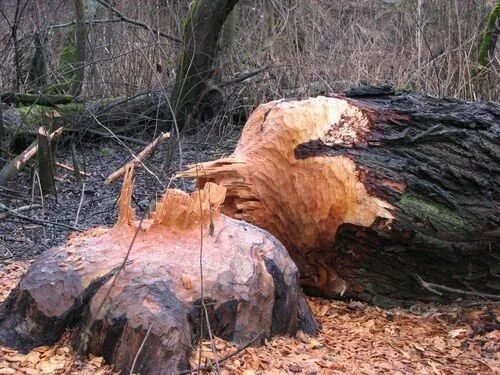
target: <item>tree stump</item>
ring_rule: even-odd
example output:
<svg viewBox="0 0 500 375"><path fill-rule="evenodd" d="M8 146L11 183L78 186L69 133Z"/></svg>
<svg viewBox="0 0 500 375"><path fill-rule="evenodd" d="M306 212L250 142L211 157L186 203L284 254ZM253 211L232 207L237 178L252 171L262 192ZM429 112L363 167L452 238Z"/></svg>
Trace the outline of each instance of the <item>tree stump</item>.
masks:
<svg viewBox="0 0 500 375"><path fill-rule="evenodd" d="M249 118L234 153L229 157L202 164L181 174L185 177L197 177L201 187L207 182L216 182L227 188L224 213L266 229L284 243L300 270L303 288L310 293L329 297L344 296L368 301L385 306L409 305L419 301L445 301L458 296L481 296L494 299L500 288L499 198L500 170L500 105L492 103L473 103L450 99L440 99L412 93L395 93L389 88L365 88L348 93L297 101L280 100L259 106Z"/></svg>
<svg viewBox="0 0 500 375"><path fill-rule="evenodd" d="M208 183L203 190L190 195L177 190L168 190L149 218L136 221L130 202L132 191L132 171L128 169L119 202L120 211L118 223L111 229L96 228L70 238L65 246L47 251L39 256L23 279L0 309L0 343L27 350L35 346L54 343L67 328L73 328L74 345L82 352L102 356L123 373L168 374L189 369L189 359L194 340L212 334L241 344L279 334L294 334L299 328L312 333L315 329L314 320L298 284L298 271L284 247L268 233L250 224L235 220L219 213L219 206L224 200L225 188Z"/></svg>

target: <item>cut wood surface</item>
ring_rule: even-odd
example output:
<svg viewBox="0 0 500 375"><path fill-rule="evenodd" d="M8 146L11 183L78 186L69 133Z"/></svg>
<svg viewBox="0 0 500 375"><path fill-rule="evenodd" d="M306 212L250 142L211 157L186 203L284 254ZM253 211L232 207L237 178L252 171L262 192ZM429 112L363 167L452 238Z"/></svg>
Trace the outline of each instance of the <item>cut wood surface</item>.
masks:
<svg viewBox="0 0 500 375"><path fill-rule="evenodd" d="M24 151L11 161L3 167L3 168L0 172L0 186L5 185L5 183L15 176L20 169L30 160L37 154L38 150L38 141L33 141ZM63 128L61 127L47 136L49 142L54 140L62 134Z"/></svg>
<svg viewBox="0 0 500 375"><path fill-rule="evenodd" d="M163 133L159 136L151 143L147 146L136 156L134 155L133 159L117 170L111 174L106 178L105 183L109 184L112 183L125 174L127 170L132 167L136 168L143 164L144 160L152 154L160 144L170 137L170 133L169 132Z"/></svg>
<svg viewBox="0 0 500 375"><path fill-rule="evenodd" d="M419 300L442 300L473 295L488 298L500 291L499 274L500 244L499 240L500 206L500 105L492 103L473 103L450 99L441 99L410 93L396 93L385 90L352 90L348 96L342 94L298 101L280 100L259 106L249 118L235 151L231 156L193 167L179 176L197 178L202 188L207 181L222 184L227 190L223 213L266 229L283 242L300 269L303 287L310 293L331 297L344 295L384 305L407 305ZM445 288L428 288L429 283Z"/></svg>
<svg viewBox="0 0 500 375"><path fill-rule="evenodd" d="M313 333L316 329L314 319L298 284L298 270L282 245L268 233L251 225L220 214L219 207L224 200L225 188L208 183L203 190L188 194L178 190L168 190L147 219L137 220L130 204L132 189L132 170L128 168L119 202L119 216L117 224L111 229L96 228L71 237L64 246L44 252L33 264L18 286L0 308L0 343L24 350L56 342L67 328L74 328L74 342L81 351L101 356L123 373L168 374L189 369L189 358L195 340L201 336L207 338L211 334L239 344L245 344L253 340L259 342L274 335L295 334L299 328ZM200 262L202 263L203 285L202 290Z"/></svg>

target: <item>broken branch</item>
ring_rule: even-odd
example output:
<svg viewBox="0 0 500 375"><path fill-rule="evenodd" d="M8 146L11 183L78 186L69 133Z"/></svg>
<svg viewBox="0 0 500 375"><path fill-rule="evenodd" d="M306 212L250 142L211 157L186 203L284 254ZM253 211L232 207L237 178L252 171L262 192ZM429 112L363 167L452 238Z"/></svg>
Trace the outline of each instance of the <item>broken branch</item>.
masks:
<svg viewBox="0 0 500 375"><path fill-rule="evenodd" d="M111 174L106 178L105 183L108 184L112 183L125 174L126 170L130 167L136 167L140 166L147 157L154 152L157 147L167 139L170 137L170 133L169 132L163 133L147 146L136 156L134 155L132 160L131 160L123 166Z"/></svg>
<svg viewBox="0 0 500 375"><path fill-rule="evenodd" d="M14 177L23 166L37 154L38 150L38 141L34 141L20 154L4 167L0 173L0 186L2 186L13 177ZM58 137L62 134L63 129L62 127L52 132L48 137L48 141L52 141Z"/></svg>

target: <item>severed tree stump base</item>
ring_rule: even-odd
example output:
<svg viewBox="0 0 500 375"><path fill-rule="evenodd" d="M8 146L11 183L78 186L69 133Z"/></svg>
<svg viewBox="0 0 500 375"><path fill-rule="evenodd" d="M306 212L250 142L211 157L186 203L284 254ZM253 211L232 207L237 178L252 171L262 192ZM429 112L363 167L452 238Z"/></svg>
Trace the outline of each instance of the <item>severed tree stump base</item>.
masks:
<svg viewBox="0 0 500 375"><path fill-rule="evenodd" d="M54 343L67 328L74 328L74 345L82 352L102 356L123 373L168 374L189 369L189 357L196 339L213 335L242 344L279 334L294 334L300 329L313 333L317 327L298 284L298 271L282 244L266 232L252 225L219 214L219 205L224 201L225 187L207 183L204 190L189 195L177 190L168 190L149 218L142 221L135 220L130 204L132 177L128 170L120 199L120 213L118 223L111 229L96 228L70 238L65 246L45 252L36 260L20 283L0 309L0 343L26 350L36 346ZM203 290L201 285L200 256L203 270Z"/></svg>

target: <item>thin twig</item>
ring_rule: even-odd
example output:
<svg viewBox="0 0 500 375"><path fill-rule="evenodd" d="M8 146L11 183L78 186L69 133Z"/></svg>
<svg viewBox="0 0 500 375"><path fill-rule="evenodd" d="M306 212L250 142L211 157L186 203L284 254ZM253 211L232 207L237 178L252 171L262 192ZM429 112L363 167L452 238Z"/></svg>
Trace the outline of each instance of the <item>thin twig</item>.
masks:
<svg viewBox="0 0 500 375"><path fill-rule="evenodd" d="M274 66L267 66L252 71L247 73L240 74L230 80L221 82L218 86L223 87L238 83L257 75L266 71L272 68Z"/></svg>
<svg viewBox="0 0 500 375"><path fill-rule="evenodd" d="M420 285L431 292L440 296L444 295L439 290L445 292L459 294L464 295L477 296L491 299L500 300L500 295L496 295L483 293L479 292L472 292L459 289L453 288L438 284L427 282L421 278L418 274L415 274L416 278Z"/></svg>
<svg viewBox="0 0 500 375"><path fill-rule="evenodd" d="M115 23L119 22L123 22L123 20L121 19L98 19L96 20L87 20L86 19L85 24L89 25L96 24ZM73 20L72 21L65 23L49 25L44 29L48 30L51 30L69 27L75 25L77 21Z"/></svg>
<svg viewBox="0 0 500 375"><path fill-rule="evenodd" d="M89 111L89 113L97 123L99 125L109 132L112 137L116 139L118 143L128 150L131 154L132 155L134 155L133 151L124 143L120 140L119 136L116 135L112 130L101 123L93 113ZM160 178L143 163L141 163L141 165L149 174L153 176L162 187L165 188L165 186Z"/></svg>
<svg viewBox="0 0 500 375"><path fill-rule="evenodd" d="M38 208L42 206L39 204L29 204L31 205L22 206L18 208L14 209L12 209L12 211L17 213L27 211L34 208ZM0 220L1 220L5 218L10 214L8 213L3 213L1 214L0 215Z"/></svg>
<svg viewBox="0 0 500 375"><path fill-rule="evenodd" d="M200 253L199 257L200 275L200 281L201 285L200 289L201 297L201 302L203 309L202 316L204 312L204 314L206 319L207 329L211 343L212 351L214 355L216 373L220 375L219 363L210 324L207 308L205 303L204 294L204 288L203 265L203 223L202 216L203 218L202 196L201 191L199 195L200 215ZM200 328L200 346L199 359L201 359L202 340L203 332L203 326L201 323ZM199 181L198 168L198 164L196 168L197 180L198 186L200 186ZM210 211L210 194L208 198L209 203L208 208ZM203 315L201 318L201 322L203 322ZM200 360L198 365L201 365ZM209 191L206 193L209 194Z"/></svg>
<svg viewBox="0 0 500 375"><path fill-rule="evenodd" d="M85 182L83 182L82 185L82 189L81 196L75 219L74 224L75 228L77 226L80 212L82 207L85 195Z"/></svg>
<svg viewBox="0 0 500 375"><path fill-rule="evenodd" d="M0 209L2 209L6 211L11 215L29 222L37 224L45 225L49 225L56 226L80 232L84 232L82 230L76 227L61 223L55 222L46 221L46 220L37 219L25 216L16 212L15 210L11 209L4 205L0 203Z"/></svg>
<svg viewBox="0 0 500 375"><path fill-rule="evenodd" d="M259 333L259 334L240 348L239 348L235 351L221 358L220 357L219 364L221 364L227 360L237 355L246 349L251 345L257 341L262 335L262 333ZM189 370L185 370L177 373L179 375L190 374L194 372L201 371L206 371L213 370L213 365L209 365L211 366L204 366Z"/></svg>
<svg viewBox="0 0 500 375"><path fill-rule="evenodd" d="M135 366L138 358L142 350L151 331L153 324L151 323L149 327L143 340L142 341L140 346L135 356L131 367L130 374L131 375L134 373Z"/></svg>
<svg viewBox="0 0 500 375"><path fill-rule="evenodd" d="M56 162L56 166L74 173L76 173L74 168L62 163L58 162ZM78 171L79 175L87 177L88 175L88 174L82 171Z"/></svg>
<svg viewBox="0 0 500 375"><path fill-rule="evenodd" d="M176 42L178 44L182 44L181 40L151 27L151 26L137 20L132 19L124 15L106 1L102 0L97 0L97 2L109 10L117 16L123 21L143 28L154 33L172 41Z"/></svg>

